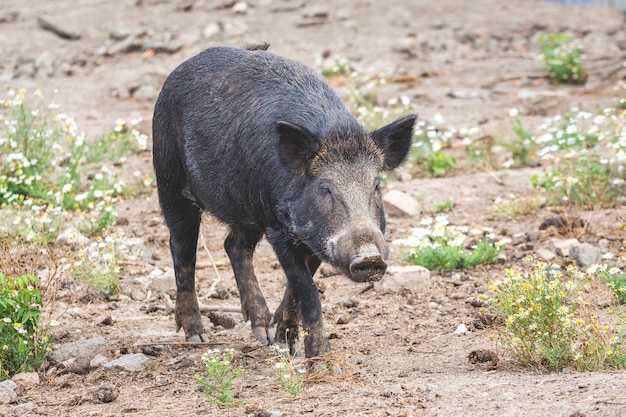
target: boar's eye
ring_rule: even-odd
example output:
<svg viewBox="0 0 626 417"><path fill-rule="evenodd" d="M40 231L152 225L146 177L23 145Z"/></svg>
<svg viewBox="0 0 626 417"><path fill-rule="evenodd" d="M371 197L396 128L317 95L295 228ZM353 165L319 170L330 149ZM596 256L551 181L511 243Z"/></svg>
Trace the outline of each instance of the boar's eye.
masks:
<svg viewBox="0 0 626 417"><path fill-rule="evenodd" d="M333 198L332 187L331 183L325 182L321 182L319 185L319 190L320 194L324 197L331 198Z"/></svg>
<svg viewBox="0 0 626 417"><path fill-rule="evenodd" d="M380 178L376 178L375 182L374 187L375 192L380 192L381 190L381 182Z"/></svg>

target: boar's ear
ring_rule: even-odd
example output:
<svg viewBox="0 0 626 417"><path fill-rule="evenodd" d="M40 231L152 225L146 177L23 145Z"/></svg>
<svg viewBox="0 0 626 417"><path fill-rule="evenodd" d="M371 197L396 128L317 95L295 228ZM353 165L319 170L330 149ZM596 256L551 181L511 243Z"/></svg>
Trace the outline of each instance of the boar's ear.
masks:
<svg viewBox="0 0 626 417"><path fill-rule="evenodd" d="M288 169L297 174L304 174L310 162L320 149L320 141L316 138L307 130L299 126L283 121L279 121L277 125L277 130L279 137L279 157L281 161Z"/></svg>
<svg viewBox="0 0 626 417"><path fill-rule="evenodd" d="M382 149L384 156L384 163L383 170L393 170L403 162L410 148L412 141L412 133L414 124L417 117L416 115L409 115L393 122L371 133L371 136L377 145Z"/></svg>

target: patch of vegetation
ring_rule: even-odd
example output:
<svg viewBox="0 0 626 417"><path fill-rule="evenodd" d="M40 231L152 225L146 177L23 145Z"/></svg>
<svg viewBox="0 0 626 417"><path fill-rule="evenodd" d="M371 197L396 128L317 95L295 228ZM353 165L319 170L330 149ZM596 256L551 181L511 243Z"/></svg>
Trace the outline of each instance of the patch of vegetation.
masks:
<svg viewBox="0 0 626 417"><path fill-rule="evenodd" d="M434 211L439 213L440 212L446 212L452 210L454 206L454 199L450 198L447 198L449 199L439 202L435 202L433 205Z"/></svg>
<svg viewBox="0 0 626 417"><path fill-rule="evenodd" d="M202 361L205 366L206 376L195 375L195 380L201 384L204 388L203 392L210 401L223 405L229 405L233 403L233 396L232 387L234 380L242 375L243 369L241 366L233 367L232 362L234 358L234 349L228 348L223 351L219 349L208 350L202 357Z"/></svg>
<svg viewBox="0 0 626 417"><path fill-rule="evenodd" d="M25 275L14 278L7 276L0 272L0 381L8 378L17 373L35 371L42 364L50 342L50 331L40 329L40 318L43 311L42 297L38 287L37 277L30 275Z"/></svg>
<svg viewBox="0 0 626 417"><path fill-rule="evenodd" d="M544 66L552 80L557 83L581 83L585 81L586 77L582 57L582 53L580 49L570 36L566 34L551 33L537 36L537 40L540 46L541 56Z"/></svg>
<svg viewBox="0 0 626 417"><path fill-rule="evenodd" d="M534 213L539 208L540 203L536 197L528 195L522 196L517 196L514 194L508 194L510 195L496 197L490 209L491 213L497 218L510 219L523 215Z"/></svg>
<svg viewBox="0 0 626 417"><path fill-rule="evenodd" d="M445 215L439 215L434 219L430 218L422 219L420 228L414 228L408 238L394 241L402 249L405 260L410 263L422 266L432 271L449 271L494 262L510 239L502 239L496 242L494 232L489 228L470 228L450 225Z"/></svg>
<svg viewBox="0 0 626 417"><path fill-rule="evenodd" d="M581 207L607 207L624 202L624 187L626 175L623 164L626 159L626 138L624 134L626 123L626 113L613 109L606 109L594 117L591 113L573 110L575 113L554 117L546 121L541 127L543 134L536 138L536 142L543 148L538 153L544 161L550 164L542 174L535 175L532 179L533 186L545 192L552 204L569 204Z"/></svg>
<svg viewBox="0 0 626 417"><path fill-rule="evenodd" d="M25 243L36 248L53 243L64 224L74 224L84 234L97 240L86 248L80 248L78 253L69 253L67 257L75 259L72 270L73 277L109 293L119 292L118 264L119 260L118 242L114 244L106 232L115 222L117 217L115 207L118 201L132 190L121 178L124 162L128 154L146 148L147 137L135 128L141 120L133 120L129 124L119 118L109 133L91 142L79 129L74 118L57 111L59 105L45 102L42 92L38 89L28 96L24 88L18 91L11 89L0 104L0 188L0 238L5 246L18 246ZM153 181L148 178L138 181L139 186L147 186Z"/></svg>
<svg viewBox="0 0 626 417"><path fill-rule="evenodd" d="M129 152L146 148L147 137L135 129L140 120L134 120L128 125L122 120L118 120L109 134L92 142L78 129L75 119L63 113L54 113L59 106L53 103L46 104L40 89L27 97L25 89L8 91L7 98L0 102L0 202L0 206L7 215L0 218L0 226L5 239L23 240L36 245L45 245L52 241L63 224L76 219L83 232L93 235L100 233L115 221L114 207L119 198L128 192L128 187L120 178L121 168L119 164ZM104 161L114 161L110 167Z"/></svg>
<svg viewBox="0 0 626 417"><path fill-rule="evenodd" d="M119 237L108 235L103 238L99 236L86 247L79 250L74 261L70 266L70 270L73 277L78 280L87 284L91 287L111 295L116 294L120 292L119 263L122 257L122 253L126 248L122 241Z"/></svg>
<svg viewBox="0 0 626 417"><path fill-rule="evenodd" d="M529 259L527 269L506 269L503 279L491 283L489 290L493 295L490 299L482 294L481 298L487 301L494 312L505 324L500 340L503 347L524 365L544 368L557 372L566 367L572 367L579 371L589 371L602 369L623 368L626 363L622 337L610 324L603 323L601 308L588 301L588 293L592 286L595 276L593 272L585 273L572 266L564 270L557 265ZM608 320L615 317L609 315Z"/></svg>
<svg viewBox="0 0 626 417"><path fill-rule="evenodd" d="M304 375L307 373L305 367L298 365L296 355L291 355L288 347L281 347L275 344L274 348L277 352L277 356L273 361L274 365L274 369L276 373L278 382L286 392L294 396L298 395L302 390L304 383Z"/></svg>

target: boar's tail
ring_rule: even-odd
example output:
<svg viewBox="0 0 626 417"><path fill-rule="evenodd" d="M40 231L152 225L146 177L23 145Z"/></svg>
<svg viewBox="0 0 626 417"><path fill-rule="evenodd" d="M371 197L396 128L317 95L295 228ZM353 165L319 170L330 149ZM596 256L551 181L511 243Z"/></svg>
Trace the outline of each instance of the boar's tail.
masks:
<svg viewBox="0 0 626 417"><path fill-rule="evenodd" d="M244 49L251 51L264 51L268 49L270 45L269 43L265 42L264 42L260 44L253 44L246 46L246 48Z"/></svg>

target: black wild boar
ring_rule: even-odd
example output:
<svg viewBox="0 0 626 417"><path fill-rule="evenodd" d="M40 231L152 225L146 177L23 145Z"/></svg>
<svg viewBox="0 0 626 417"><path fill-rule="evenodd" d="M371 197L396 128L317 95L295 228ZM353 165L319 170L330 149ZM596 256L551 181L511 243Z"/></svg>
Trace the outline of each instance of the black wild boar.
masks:
<svg viewBox="0 0 626 417"><path fill-rule="evenodd" d="M410 147L415 116L407 116L371 133L366 132L333 91L316 72L300 63L265 51L266 45L254 51L227 47L210 48L183 63L169 75L157 100L153 120L153 161L156 173L160 205L168 228L177 286L176 321L178 329L183 328L188 341L208 340L201 322L195 290L195 269L197 241L202 212L206 211L231 227L223 245L230 259L239 290L244 319L250 319L254 335L262 343L274 343L272 325L276 325L277 342L287 342L292 349L301 322L305 332L305 355L309 358L326 353L330 348L323 326L320 298L312 277L322 261L330 263L358 282L379 280L386 270L385 218L378 175L381 171L392 170L402 163ZM252 258L255 247L264 234L271 244L284 270L288 282L284 297L275 315L271 316L253 270Z"/></svg>

